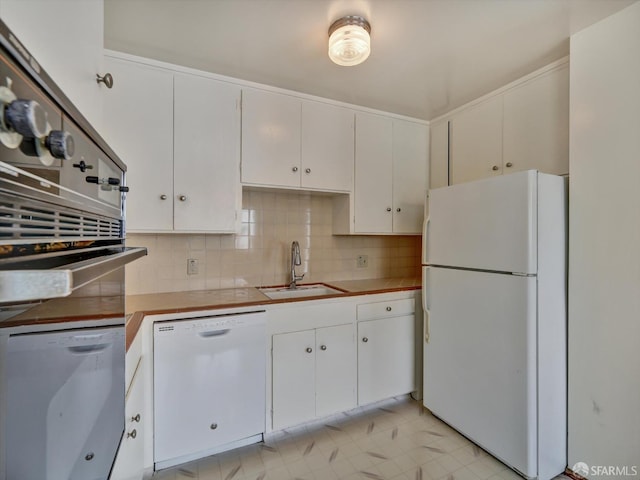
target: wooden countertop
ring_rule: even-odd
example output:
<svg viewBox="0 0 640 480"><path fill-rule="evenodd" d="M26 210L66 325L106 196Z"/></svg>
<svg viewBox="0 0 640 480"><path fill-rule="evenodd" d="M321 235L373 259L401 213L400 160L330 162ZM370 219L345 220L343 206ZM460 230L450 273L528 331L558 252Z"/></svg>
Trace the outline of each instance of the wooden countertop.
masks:
<svg viewBox="0 0 640 480"><path fill-rule="evenodd" d="M294 298L275 300L270 299L254 287L178 292L169 292L153 294L131 295L126 297L126 309L128 316L126 326L127 350L135 337L145 315L158 314L184 313L192 311L262 305L310 300L310 297ZM315 299L323 299L337 297L372 294L421 289L421 278L395 278L337 281L323 284L342 291L344 293L311 297Z"/></svg>

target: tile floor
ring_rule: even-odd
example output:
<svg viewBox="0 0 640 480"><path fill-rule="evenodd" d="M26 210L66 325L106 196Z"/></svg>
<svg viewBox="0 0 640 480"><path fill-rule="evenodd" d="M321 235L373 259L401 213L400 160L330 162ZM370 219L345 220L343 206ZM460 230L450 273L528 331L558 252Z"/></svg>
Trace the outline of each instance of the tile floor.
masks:
<svg viewBox="0 0 640 480"><path fill-rule="evenodd" d="M520 476L436 418L410 397L402 397L334 416L319 422L268 435L264 443L244 447L156 473L152 480L364 480L480 480L522 480ZM569 479L562 475L557 479Z"/></svg>

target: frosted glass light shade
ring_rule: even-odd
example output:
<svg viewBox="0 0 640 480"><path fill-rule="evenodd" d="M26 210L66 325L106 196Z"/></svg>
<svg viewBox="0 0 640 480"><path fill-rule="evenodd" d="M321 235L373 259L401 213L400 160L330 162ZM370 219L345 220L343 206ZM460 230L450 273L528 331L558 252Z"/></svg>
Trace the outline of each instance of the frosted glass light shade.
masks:
<svg viewBox="0 0 640 480"><path fill-rule="evenodd" d="M340 19L333 23L329 30L329 44L328 53L331 60L335 63L342 66L350 66L357 65L365 61L368 57L370 53L370 25L364 18L356 16L348 16Z"/></svg>

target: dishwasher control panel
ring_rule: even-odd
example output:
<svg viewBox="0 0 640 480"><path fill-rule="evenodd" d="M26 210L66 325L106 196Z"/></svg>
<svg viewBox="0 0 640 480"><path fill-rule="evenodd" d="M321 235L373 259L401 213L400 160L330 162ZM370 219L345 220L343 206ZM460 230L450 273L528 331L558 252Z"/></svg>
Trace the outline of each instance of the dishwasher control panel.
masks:
<svg viewBox="0 0 640 480"><path fill-rule="evenodd" d="M266 321L265 310L202 317L195 317L165 322L157 322L154 326L154 332L156 335L193 332L195 333L220 330L225 330L264 324Z"/></svg>

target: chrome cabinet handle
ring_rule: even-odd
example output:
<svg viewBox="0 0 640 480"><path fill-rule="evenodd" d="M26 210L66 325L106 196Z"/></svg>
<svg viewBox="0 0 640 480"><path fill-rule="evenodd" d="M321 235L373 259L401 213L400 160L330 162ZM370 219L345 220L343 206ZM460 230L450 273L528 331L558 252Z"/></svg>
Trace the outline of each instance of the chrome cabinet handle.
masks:
<svg viewBox="0 0 640 480"><path fill-rule="evenodd" d="M506 165L507 168L509 168L513 166L513 163L511 162L507 162Z"/></svg>
<svg viewBox="0 0 640 480"><path fill-rule="evenodd" d="M135 439L137 435L137 433L136 429L131 430L133 431L127 433L127 438L130 438Z"/></svg>
<svg viewBox="0 0 640 480"><path fill-rule="evenodd" d="M499 167L496 165L495 164L492 168L493 171L495 171L499 170Z"/></svg>
<svg viewBox="0 0 640 480"><path fill-rule="evenodd" d="M96 74L96 80L97 84L104 83L106 87L110 89L112 88L114 83L113 78L113 76L109 73L107 73L103 76L99 75L101 74Z"/></svg>
<svg viewBox="0 0 640 480"><path fill-rule="evenodd" d="M328 349L327 348L326 345L323 345L319 348L324 351Z"/></svg>
<svg viewBox="0 0 640 480"><path fill-rule="evenodd" d="M306 352L308 353L312 353L313 349L312 351L312 348L308 347L307 349L306 347Z"/></svg>
<svg viewBox="0 0 640 480"><path fill-rule="evenodd" d="M306 168L305 171L305 173L309 174L311 173L311 169L310 168Z"/></svg>
<svg viewBox="0 0 640 480"><path fill-rule="evenodd" d="M179 200L184 202L185 200L186 202L187 197L185 195L181 195L177 198L179 198Z"/></svg>
<svg viewBox="0 0 640 480"><path fill-rule="evenodd" d="M391 207L387 207L386 210L387 212L391 212L392 210L392 208Z"/></svg>
<svg viewBox="0 0 640 480"><path fill-rule="evenodd" d="M167 195L166 194L162 194L161 196L160 194L160 198L161 200L165 200L167 199Z"/></svg>
<svg viewBox="0 0 640 480"><path fill-rule="evenodd" d="M367 337L363 337L362 340L362 342L366 343L368 342L368 338Z"/></svg>
<svg viewBox="0 0 640 480"><path fill-rule="evenodd" d="M213 430L217 429L218 425L217 423L213 423L210 425L210 429Z"/></svg>
<svg viewBox="0 0 640 480"><path fill-rule="evenodd" d="M134 422L140 422L141 418L140 414L138 412L138 414L132 417L131 416L131 421Z"/></svg>
<svg viewBox="0 0 640 480"><path fill-rule="evenodd" d="M292 167L292 171L295 172L299 171L298 170L298 168L299 167L296 166Z"/></svg>
<svg viewBox="0 0 640 480"><path fill-rule="evenodd" d="M386 308L386 312L387 310L388 312L392 311L392 307L391 306L387 306Z"/></svg>

